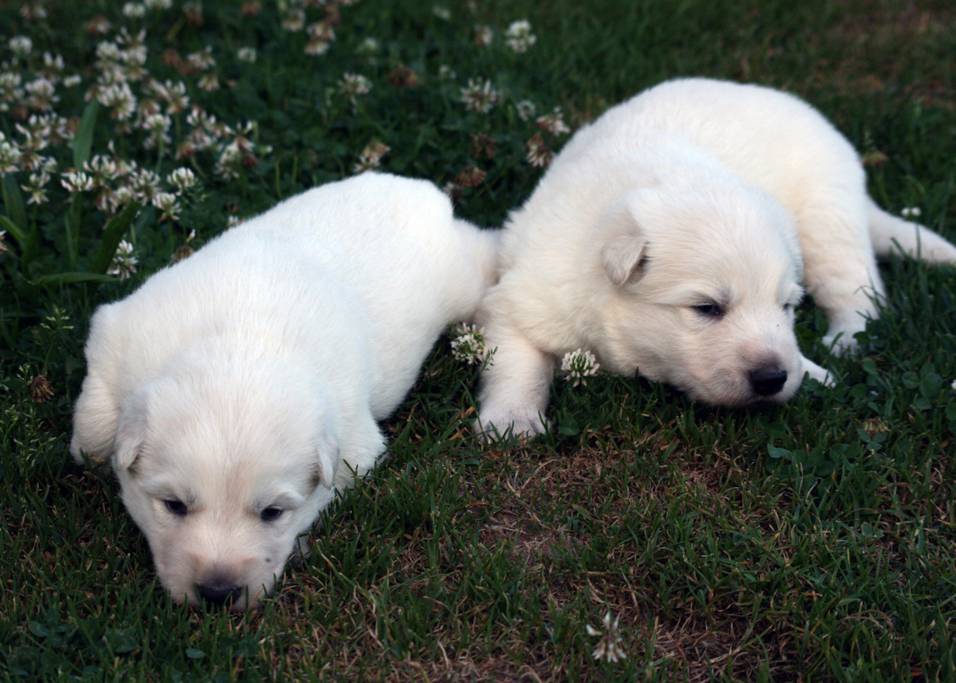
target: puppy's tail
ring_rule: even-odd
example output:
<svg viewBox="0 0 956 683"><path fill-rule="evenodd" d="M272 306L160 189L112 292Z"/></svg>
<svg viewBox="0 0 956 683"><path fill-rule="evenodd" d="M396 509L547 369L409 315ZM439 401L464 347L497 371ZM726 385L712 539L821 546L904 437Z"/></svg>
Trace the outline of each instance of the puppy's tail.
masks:
<svg viewBox="0 0 956 683"><path fill-rule="evenodd" d="M925 262L933 263L956 264L956 247L941 236L928 228L919 224L903 220L880 209L873 201L868 201L868 220L871 239L876 254L883 258L899 251Z"/></svg>
<svg viewBox="0 0 956 683"><path fill-rule="evenodd" d="M468 234L470 242L468 246L469 257L477 262L485 290L497 283L499 272L499 258L500 254L502 230L496 229L483 229L468 225Z"/></svg>

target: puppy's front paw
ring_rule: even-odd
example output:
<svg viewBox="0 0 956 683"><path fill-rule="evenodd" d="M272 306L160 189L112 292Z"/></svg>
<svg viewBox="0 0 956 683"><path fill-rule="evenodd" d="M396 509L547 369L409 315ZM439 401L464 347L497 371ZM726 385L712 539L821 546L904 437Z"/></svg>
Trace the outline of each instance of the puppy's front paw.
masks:
<svg viewBox="0 0 956 683"><path fill-rule="evenodd" d="M539 414L522 409L517 410L483 410L476 421L474 427L477 434L485 441L492 442L508 436L514 436L524 440L530 439L546 431L547 425Z"/></svg>
<svg viewBox="0 0 956 683"><path fill-rule="evenodd" d="M802 358L802 369L806 376L821 383L825 386L829 388L836 386L836 381L834 375L828 370L818 365L807 358Z"/></svg>
<svg viewBox="0 0 956 683"><path fill-rule="evenodd" d="M835 353L841 355L851 354L858 350L858 342L855 337L856 334L865 330L865 321L858 316L854 315L849 322L841 323L831 323L826 334L822 340L824 345Z"/></svg>

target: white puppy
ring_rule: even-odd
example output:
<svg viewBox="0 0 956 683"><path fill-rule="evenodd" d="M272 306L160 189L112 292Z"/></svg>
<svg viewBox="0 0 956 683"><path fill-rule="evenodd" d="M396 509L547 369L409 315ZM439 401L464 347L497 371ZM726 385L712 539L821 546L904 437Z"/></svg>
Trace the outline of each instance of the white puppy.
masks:
<svg viewBox="0 0 956 683"><path fill-rule="evenodd" d="M100 307L93 318L86 350L88 373L76 406L71 452L98 461L112 460L127 509L148 539L159 577L174 599L253 605L274 585L297 541L339 490L370 469L386 447L376 421L388 416L405 396L430 348L449 323L471 317L495 275L497 236L454 218L449 200L429 182L369 173L302 193L219 237L186 260L158 273L125 300Z"/></svg>
<svg viewBox="0 0 956 683"><path fill-rule="evenodd" d="M930 261L956 263L956 248L931 231L886 214L866 195L864 171L854 149L819 113L797 98L767 88L701 79L665 82L614 108L577 133L553 163L526 204L509 217L502 245L500 282L490 290L479 313L490 346L498 348L483 378L479 427L487 433L539 434L555 358L579 347L593 350L604 369L671 383L697 399L714 404L739 405L758 400L787 401L797 389L805 373L827 382L827 372L800 355L793 332L793 310L802 297L802 282L830 319L826 342L845 350L878 310L873 300L884 292L873 254L888 255L897 242L903 251Z"/></svg>

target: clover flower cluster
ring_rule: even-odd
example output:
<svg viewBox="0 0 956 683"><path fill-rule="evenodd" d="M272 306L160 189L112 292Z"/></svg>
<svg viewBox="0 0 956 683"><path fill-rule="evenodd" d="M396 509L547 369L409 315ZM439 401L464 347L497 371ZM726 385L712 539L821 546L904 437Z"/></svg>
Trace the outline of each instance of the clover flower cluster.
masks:
<svg viewBox="0 0 956 683"><path fill-rule="evenodd" d="M602 628L596 628L587 623L586 630L590 637L599 637L598 643L592 652L592 657L596 660L602 660L612 663L628 658L621 644L622 638L619 627L619 619L608 610L602 621Z"/></svg>
<svg viewBox="0 0 956 683"><path fill-rule="evenodd" d="M579 349L564 354L562 359L561 368L561 373L565 380L569 382L575 387L585 385L588 378L595 376L600 368L595 356L590 351Z"/></svg>
<svg viewBox="0 0 956 683"><path fill-rule="evenodd" d="M359 155L358 161L353 165L353 172L357 174L366 171L376 169L380 167L382 158L390 151L390 147L386 144L376 139L372 139L363 149Z"/></svg>
<svg viewBox="0 0 956 683"><path fill-rule="evenodd" d="M468 365L481 365L490 359L492 352L487 345L483 328L473 324L461 323L452 332L451 348L452 354L455 359Z"/></svg>
<svg viewBox="0 0 956 683"><path fill-rule="evenodd" d="M517 53L525 53L535 44L537 40L536 36L532 33L530 22L526 20L519 20L510 24L505 33L505 39L508 47Z"/></svg>

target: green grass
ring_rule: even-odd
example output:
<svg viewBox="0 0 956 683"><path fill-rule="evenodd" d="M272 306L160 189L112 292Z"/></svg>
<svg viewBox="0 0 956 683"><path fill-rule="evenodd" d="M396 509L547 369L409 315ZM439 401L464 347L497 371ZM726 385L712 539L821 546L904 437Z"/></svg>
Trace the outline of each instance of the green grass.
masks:
<svg viewBox="0 0 956 683"><path fill-rule="evenodd" d="M174 606L158 586L144 539L124 511L111 475L77 468L67 454L71 408L84 372L82 345L94 306L124 295L188 244L192 248L223 230L227 215L247 216L311 185L349 175L361 149L374 138L390 145L383 169L445 183L472 165L488 175L457 199L461 216L492 227L529 194L541 172L523 159L536 125L515 115L514 101L532 99L542 114L559 105L574 128L637 90L670 76L696 74L751 80L795 91L825 112L868 157L871 192L890 211L919 205L923 221L956 240L956 95L954 11L950 3L744 1L546 2L447 3L450 21L434 16L431 3L365 1L344 7L327 55L306 57L304 35L283 32L271 1L255 16L242 16L239 3L206 1L202 26L186 21L181 7L123 20L116 2L48 2L49 19L27 22L10 2L0 4L0 62L10 59L7 40L18 33L33 39L30 75L42 50L59 51L82 85L58 90L57 112L79 119L92 80L95 39L78 28L95 15L147 28L148 70L160 80L184 78L192 98L224 121L256 120L258 144L274 147L232 181L218 178L208 151L187 162L201 180L176 222L161 221L155 208L142 210L123 236L134 244L140 268L130 281L72 282L61 274L98 272L96 251L113 247L89 195L70 203L54 177L48 205L20 207L15 186L27 183L26 173L6 174L2 210L34 243L18 243L8 233L0 270L0 677L12 679L388 679L793 680L953 680L956 675L956 389L956 273L899 259L886 266L888 310L869 327L860 357L828 360L843 380L833 391L807 384L787 407L731 411L705 408L662 386L602 376L577 390L557 380L549 413L556 431L530 444L482 449L468 433L478 371L456 364L442 341L410 397L388 424L391 456L324 516L311 538L311 555L288 568L280 588L258 612L239 615ZM141 132L124 133L99 108L89 135L92 154L105 153L112 138L118 155L165 174L180 164L170 156L189 128L182 113L174 117L170 145L145 151ZM223 89L207 94L162 58L166 49L185 54L211 45ZM626 661L595 662L587 623L597 627L607 610L618 617ZM489 115L465 111L459 90L472 77L490 78L504 96ZM799 311L799 337L809 356L824 360L822 315L808 304ZM513 54L502 41L509 22L528 17L538 42L527 54ZM336 89L344 71L367 75L373 88L353 106ZM0 132L16 140L23 110L0 111ZM64 143L50 149L65 171L84 146ZM490 48L473 44L476 23L496 30ZM393 85L400 64L416 71L418 86ZM365 37L376 37L381 47L371 58L355 51ZM479 132L496 143L492 159L472 143ZM258 48L254 65L235 59L241 46ZM457 72L453 81L438 77L441 64ZM48 380L53 396L38 390L38 375ZM308 22L319 20L324 10L308 8ZM544 137L555 149L567 138Z"/></svg>

